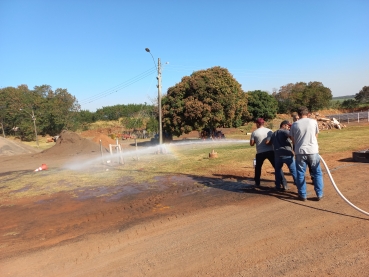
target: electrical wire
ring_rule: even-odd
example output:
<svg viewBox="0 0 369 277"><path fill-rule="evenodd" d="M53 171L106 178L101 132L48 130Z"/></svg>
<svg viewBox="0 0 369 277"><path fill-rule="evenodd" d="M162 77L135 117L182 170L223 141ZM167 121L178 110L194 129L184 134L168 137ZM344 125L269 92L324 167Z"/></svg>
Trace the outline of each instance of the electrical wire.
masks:
<svg viewBox="0 0 369 277"><path fill-rule="evenodd" d="M92 96L86 98L79 102L80 105L91 103L98 100L106 97L133 84L157 72L156 68L154 67L150 69L116 86L112 88Z"/></svg>
<svg viewBox="0 0 369 277"><path fill-rule="evenodd" d="M320 155L320 158L324 165L326 169L332 184L336 191L346 203L347 203L352 207L360 212L365 214L365 215L369 216L369 213L359 208L354 205L349 201L345 198L338 188L334 181L329 169L323 158Z"/></svg>

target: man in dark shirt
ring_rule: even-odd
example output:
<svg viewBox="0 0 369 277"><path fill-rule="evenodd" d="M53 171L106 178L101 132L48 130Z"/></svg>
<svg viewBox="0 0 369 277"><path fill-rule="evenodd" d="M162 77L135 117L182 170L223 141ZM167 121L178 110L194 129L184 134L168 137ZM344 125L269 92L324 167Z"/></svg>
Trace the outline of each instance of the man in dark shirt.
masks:
<svg viewBox="0 0 369 277"><path fill-rule="evenodd" d="M287 183L281 184L280 179L281 181L281 174L283 163L287 165L293 178L295 184L296 186L296 177L297 175L294 154L292 144L292 142L289 137L289 129L291 125L290 121L284 120L280 125L280 129L274 132L269 140L267 140L267 144L272 144L274 149L275 157L275 185L277 190L282 190L284 191L289 189Z"/></svg>

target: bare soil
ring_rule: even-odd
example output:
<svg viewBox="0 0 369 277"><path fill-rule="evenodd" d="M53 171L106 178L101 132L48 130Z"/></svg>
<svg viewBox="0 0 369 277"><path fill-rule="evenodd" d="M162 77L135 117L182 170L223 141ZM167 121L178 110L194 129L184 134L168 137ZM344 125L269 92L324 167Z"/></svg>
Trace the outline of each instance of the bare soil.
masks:
<svg viewBox="0 0 369 277"><path fill-rule="evenodd" d="M277 192L273 190L273 171L266 167L262 174L262 187L254 190L252 180L245 176L253 176L252 167L238 168L226 165L220 174L199 177L182 175L170 176L156 179L157 190L146 190L144 184L117 184L108 196L100 196L87 189L74 192L23 198L8 198L0 188L0 276L367 276L369 271L369 217L346 204L337 194L331 184L328 175L324 173L325 195L322 201L315 201L313 187L309 178L308 201L304 202L297 200L296 189L287 175L291 188L288 192ZM1 156L0 175L5 175L15 171L20 172L36 168L43 162L56 166L63 164L72 156L87 159L100 154L99 144L65 133L54 147L41 153L26 153L21 155ZM369 181L369 163L354 163L351 151L323 157L329 167L336 183L345 197L364 210L369 211L368 191ZM127 141L124 147L132 147L132 141ZM63 148L66 143L72 143L74 147Z"/></svg>

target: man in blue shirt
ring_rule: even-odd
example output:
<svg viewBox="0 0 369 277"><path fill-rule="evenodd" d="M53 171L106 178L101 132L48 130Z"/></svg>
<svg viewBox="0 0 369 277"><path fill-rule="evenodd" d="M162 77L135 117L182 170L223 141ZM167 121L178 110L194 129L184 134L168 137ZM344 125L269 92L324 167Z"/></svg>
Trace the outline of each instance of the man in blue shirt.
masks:
<svg viewBox="0 0 369 277"><path fill-rule="evenodd" d="M267 140L266 144L271 144L273 145L275 160L275 183L276 189L284 191L288 189L287 182L285 185L281 183L281 175L283 164L287 165L292 176L295 184L296 184L296 166L295 162L293 149L292 142L289 137L290 135L289 131L291 124L289 121L286 120L281 122L280 129L276 131L272 134L271 138Z"/></svg>

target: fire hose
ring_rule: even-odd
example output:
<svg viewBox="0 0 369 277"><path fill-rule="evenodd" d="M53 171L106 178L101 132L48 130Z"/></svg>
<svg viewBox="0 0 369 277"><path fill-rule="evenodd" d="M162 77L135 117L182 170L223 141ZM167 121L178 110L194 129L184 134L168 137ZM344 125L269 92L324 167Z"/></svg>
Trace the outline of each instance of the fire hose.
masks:
<svg viewBox="0 0 369 277"><path fill-rule="evenodd" d="M342 193L340 191L335 183L333 178L327 165L322 157L320 155L320 158L324 165L328 174L332 184L336 191L344 201L350 205L352 207L358 211L365 214L365 215L369 216L369 213L359 208L354 205L344 197Z"/></svg>

